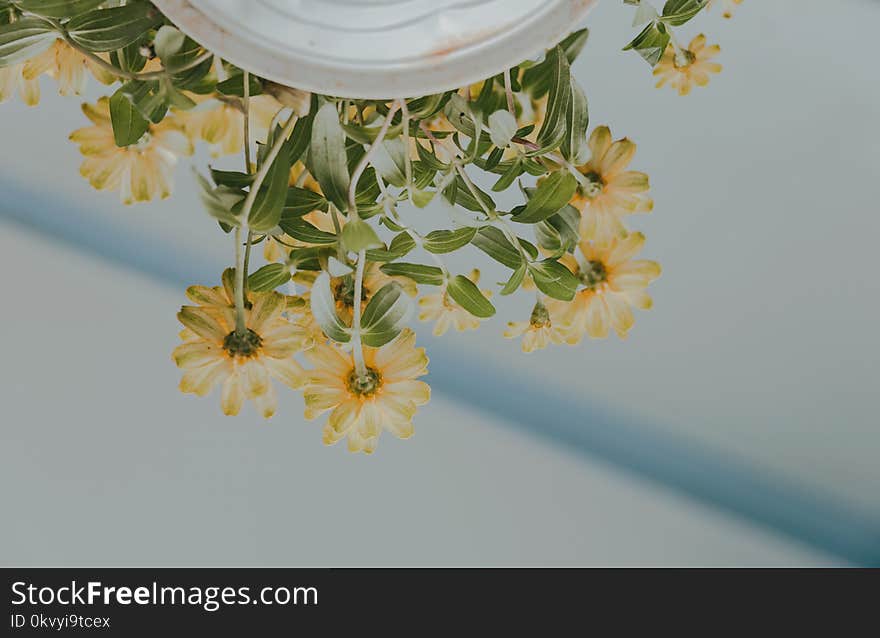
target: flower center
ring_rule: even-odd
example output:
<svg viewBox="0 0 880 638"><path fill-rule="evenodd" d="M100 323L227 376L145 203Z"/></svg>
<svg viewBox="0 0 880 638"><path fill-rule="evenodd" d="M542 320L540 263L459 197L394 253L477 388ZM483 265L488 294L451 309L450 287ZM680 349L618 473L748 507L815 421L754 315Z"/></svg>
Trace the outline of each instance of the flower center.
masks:
<svg viewBox="0 0 880 638"><path fill-rule="evenodd" d="M544 304L538 301L533 310L530 319L530 324L534 329L547 328L551 326L551 320L549 312Z"/></svg>
<svg viewBox="0 0 880 638"><path fill-rule="evenodd" d="M695 62L696 58L695 54L686 49L680 49L675 54L673 60L674 67L679 69L689 67Z"/></svg>
<svg viewBox="0 0 880 638"><path fill-rule="evenodd" d="M262 345L262 338L249 328L245 334L239 334L235 331L228 334L225 338L223 344L224 349L230 357L235 357L248 358L255 357Z"/></svg>
<svg viewBox="0 0 880 638"><path fill-rule="evenodd" d="M382 386L382 376L380 372L372 368L368 367L364 376L360 376L356 369L352 369L348 376L347 384L350 392L362 398L368 398L376 395Z"/></svg>
<svg viewBox="0 0 880 638"><path fill-rule="evenodd" d="M608 275L607 268L603 262L596 260L591 260L586 268L582 269L579 274L581 282L590 290L595 290L598 286L607 281Z"/></svg>
<svg viewBox="0 0 880 638"><path fill-rule="evenodd" d="M338 304L346 308L350 309L354 307L354 303L355 283L354 278L350 276L346 276L338 279L335 283L334 288L334 296ZM369 297L369 292L366 286L362 286L361 302L367 301Z"/></svg>
<svg viewBox="0 0 880 638"><path fill-rule="evenodd" d="M593 170L584 175L587 183L581 186L581 188L585 196L592 199L600 195L606 184L601 175Z"/></svg>

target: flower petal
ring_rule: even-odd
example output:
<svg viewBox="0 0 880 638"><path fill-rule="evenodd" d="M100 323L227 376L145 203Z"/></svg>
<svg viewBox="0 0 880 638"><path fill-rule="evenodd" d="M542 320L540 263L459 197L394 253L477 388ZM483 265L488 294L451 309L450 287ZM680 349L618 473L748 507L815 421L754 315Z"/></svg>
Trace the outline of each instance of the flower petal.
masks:
<svg viewBox="0 0 880 638"><path fill-rule="evenodd" d="M225 381L223 385L221 397L221 407L225 415L230 416L238 415L240 411L245 399L239 374L230 374Z"/></svg>

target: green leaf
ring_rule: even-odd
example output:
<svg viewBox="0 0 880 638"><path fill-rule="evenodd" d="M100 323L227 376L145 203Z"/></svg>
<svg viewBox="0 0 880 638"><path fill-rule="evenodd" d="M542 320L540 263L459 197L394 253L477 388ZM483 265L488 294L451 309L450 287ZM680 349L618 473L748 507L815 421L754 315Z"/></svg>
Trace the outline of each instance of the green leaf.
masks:
<svg viewBox="0 0 880 638"><path fill-rule="evenodd" d="M254 175L249 174L237 171L227 171L211 168L210 170L213 181L218 185L227 186L231 188L242 189L249 187L253 183Z"/></svg>
<svg viewBox="0 0 880 638"><path fill-rule="evenodd" d="M381 347L395 338L401 331L409 319L412 311L412 304L398 283L392 282L383 287L373 295L362 315L361 336L362 342L371 347Z"/></svg>
<svg viewBox="0 0 880 638"><path fill-rule="evenodd" d="M548 259L537 263L529 265L529 272L537 287L544 293L553 298L569 302L573 299L579 285L579 280L565 266L554 260Z"/></svg>
<svg viewBox="0 0 880 638"><path fill-rule="evenodd" d="M312 247L301 247L291 250L289 257L289 265L296 270L317 271L322 270L322 263L326 264L332 254L335 254L335 249L324 246L316 246Z"/></svg>
<svg viewBox="0 0 880 638"><path fill-rule="evenodd" d="M409 233L404 231L394 237L387 249L380 249L368 250L366 254L369 261L382 263L389 262L402 258L414 249L416 245L415 241Z"/></svg>
<svg viewBox="0 0 880 638"><path fill-rule="evenodd" d="M349 138L360 145L371 144L376 140L381 129L379 125L362 126L354 124L341 124L342 128ZM402 124L398 124L390 126L386 135L386 139L395 139L400 135L403 129Z"/></svg>
<svg viewBox="0 0 880 638"><path fill-rule="evenodd" d="M160 123L167 113L167 105L164 92L157 81L129 81L122 85L118 91L126 94L132 103L144 117L155 123Z"/></svg>
<svg viewBox="0 0 880 638"><path fill-rule="evenodd" d="M564 158L572 162L577 163L580 157L586 152L587 142L587 130L589 126L589 114L587 98L573 77L572 79L571 98L566 118L566 129L567 133L560 150Z"/></svg>
<svg viewBox="0 0 880 638"><path fill-rule="evenodd" d="M511 161L509 166L501 176L497 182L493 185L492 190L495 192L502 192L508 189L524 172L524 166L522 158L518 157Z"/></svg>
<svg viewBox="0 0 880 638"><path fill-rule="evenodd" d="M524 261L513 273L505 285L500 292L500 294L506 296L512 294L518 290L523 283L527 269L527 265Z"/></svg>
<svg viewBox="0 0 880 638"><path fill-rule="evenodd" d="M351 340L350 329L342 321L336 313L336 302L331 289L330 275L322 272L315 281L312 287L310 297L310 305L313 316L325 334L331 339L340 343L346 343Z"/></svg>
<svg viewBox="0 0 880 638"><path fill-rule="evenodd" d="M547 60L551 63L553 71L551 76L547 112L544 122L536 140L542 151L546 152L556 148L564 141L566 134L566 117L572 97L571 92L571 80L569 63L561 47L558 46L548 54Z"/></svg>
<svg viewBox="0 0 880 638"><path fill-rule="evenodd" d="M473 139L477 133L474 122L477 118L473 111L470 103L461 96L456 93L451 96L444 109L444 113L448 121L459 131L468 137Z"/></svg>
<svg viewBox="0 0 880 638"><path fill-rule="evenodd" d="M558 212L571 201L578 187L577 179L567 171L557 171L540 183L523 210L512 218L513 221L526 224L533 224L545 220Z"/></svg>
<svg viewBox="0 0 880 638"><path fill-rule="evenodd" d="M579 228L581 215L579 210L572 205L568 205L562 209L555 215L540 223L535 226L536 233L540 246L546 250L567 252L580 241Z"/></svg>
<svg viewBox="0 0 880 638"><path fill-rule="evenodd" d="M429 119L436 115L442 108L449 97L450 93L439 93L441 94L430 95L408 101L407 106L410 116L414 120L422 120Z"/></svg>
<svg viewBox="0 0 880 638"><path fill-rule="evenodd" d="M356 253L363 250L385 246L373 228L369 223L357 218L348 221L342 228L342 242L345 249Z"/></svg>
<svg viewBox="0 0 880 638"><path fill-rule="evenodd" d="M549 55L544 61L526 70L523 75L523 88L535 99L540 99L549 92L552 80L554 62ZM564 52L569 65L573 64L583 49L589 37L589 32L586 28L571 34L559 44Z"/></svg>
<svg viewBox="0 0 880 638"><path fill-rule="evenodd" d="M670 35L665 25L658 22L652 22L646 26L644 30L631 42L623 50L636 50L651 66L655 66L660 60L670 41Z"/></svg>
<svg viewBox="0 0 880 638"><path fill-rule="evenodd" d="M559 44L565 53L567 61L572 65L580 55L584 48L589 38L589 30L584 28L570 34Z"/></svg>
<svg viewBox="0 0 880 638"><path fill-rule="evenodd" d="M297 218L291 219L281 219L279 225L284 232L294 239L310 244L323 245L329 245L336 244L338 239L335 234L326 232L319 229L303 219Z"/></svg>
<svg viewBox="0 0 880 638"><path fill-rule="evenodd" d="M248 289L254 292L265 292L272 291L291 280L291 275L288 265L281 263L274 263L262 267L248 277Z"/></svg>
<svg viewBox="0 0 880 638"><path fill-rule="evenodd" d="M122 6L95 10L80 14L70 20L67 25L69 35L73 41L92 52L107 52L122 48L130 44L161 23L164 17L148 2L136 1Z"/></svg>
<svg viewBox="0 0 880 638"><path fill-rule="evenodd" d="M289 150L291 166L292 166L301 159L308 149L311 142L314 114L309 114L308 116L299 118L296 123L290 138L291 142L290 152Z"/></svg>
<svg viewBox="0 0 880 638"><path fill-rule="evenodd" d="M297 217L301 217L315 210L327 210L327 201L321 195L310 190L296 187L289 187L287 194L286 199L282 213L282 219L292 219Z"/></svg>
<svg viewBox="0 0 880 638"><path fill-rule="evenodd" d="M459 174L454 181L443 191L443 195L449 203L461 206L468 210L476 212L485 212L486 207L491 211L496 210L496 204L492 198L480 188L475 186L475 190L480 199L478 200L471 191L469 187L462 177Z"/></svg>
<svg viewBox="0 0 880 638"><path fill-rule="evenodd" d="M410 195L413 203L417 208L424 208L428 206L436 194L434 191L427 191L416 189L411 189Z"/></svg>
<svg viewBox="0 0 880 638"><path fill-rule="evenodd" d="M451 253L470 243L476 234L477 229L472 227L465 227L454 230L439 230L428 233L424 238L423 245L426 250L432 253L439 254Z"/></svg>
<svg viewBox="0 0 880 638"><path fill-rule="evenodd" d="M231 211L244 200L244 194L239 191L235 191L222 186L215 189L204 176L196 172L197 181L200 188L200 198L208 213L222 223L230 227L238 226L241 220Z"/></svg>
<svg viewBox="0 0 880 638"><path fill-rule="evenodd" d="M195 101L176 88L169 79L165 78L162 82L162 92L169 107L172 107L178 110L184 111L193 109L196 105Z"/></svg>
<svg viewBox="0 0 880 638"><path fill-rule="evenodd" d="M445 278L442 270L438 267L411 263L390 263L381 266L380 270L384 273L390 276L399 276L406 277L420 284L439 286L444 284Z"/></svg>
<svg viewBox="0 0 880 638"><path fill-rule="evenodd" d="M288 139L284 144L268 171L266 178L257 195L250 213L248 222L251 228L256 231L269 231L276 227L279 223L285 203L288 189L290 171L289 146L290 142Z"/></svg>
<svg viewBox="0 0 880 638"><path fill-rule="evenodd" d="M471 314L479 318L488 318L494 315L496 311L494 307L475 284L469 279L462 275L457 275L448 282L447 289L447 293L461 306Z"/></svg>
<svg viewBox="0 0 880 638"><path fill-rule="evenodd" d="M104 0L16 0L16 5L25 11L47 17L62 19L71 17L94 9L104 2Z"/></svg>
<svg viewBox="0 0 880 638"><path fill-rule="evenodd" d="M431 170L445 172L449 169L449 165L441 161L436 157L435 153L427 149L418 142L416 146L420 161L421 161Z"/></svg>
<svg viewBox="0 0 880 638"><path fill-rule="evenodd" d="M225 95L240 97L244 97L244 75L241 71L232 75L227 79L217 84L216 87L217 91ZM251 97L263 94L263 85L259 78L251 74L249 77L249 93Z"/></svg>
<svg viewBox="0 0 880 638"><path fill-rule="evenodd" d="M707 0L668 0L663 7L662 16L663 22L672 26L681 26L690 20L702 10L707 5Z"/></svg>
<svg viewBox="0 0 880 638"><path fill-rule="evenodd" d="M23 62L41 53L50 47L57 38L57 34L41 19L30 17L24 17L12 23L0 26L0 68Z"/></svg>
<svg viewBox="0 0 880 638"><path fill-rule="evenodd" d="M184 45L186 38L184 34L174 27L169 25L163 25L157 32L154 39L154 48L158 57L167 65L168 61L181 51Z"/></svg>
<svg viewBox="0 0 880 638"><path fill-rule="evenodd" d="M216 86L216 77L210 73L216 59L212 56L208 56L194 67L190 67L186 70L177 72L170 77L170 81L177 90L186 90L202 95L214 93ZM207 51L199 43L186 36L182 48L176 53L162 60L166 68L173 70L188 67Z"/></svg>
<svg viewBox="0 0 880 638"><path fill-rule="evenodd" d="M473 245L497 261L512 269L517 269L522 265L523 260L522 256L515 246L510 242L501 230L493 226L487 226L479 230L472 241Z"/></svg>
<svg viewBox="0 0 880 638"><path fill-rule="evenodd" d="M123 48L110 53L110 60L113 65L124 71L136 73L142 71L146 64L147 58L141 54L141 41L136 41Z"/></svg>
<svg viewBox="0 0 880 638"><path fill-rule="evenodd" d="M314 176L320 185L325 197L341 211L347 211L348 207L347 199L350 182L350 175L348 170L346 150L346 135L342 127L334 104L326 103L316 114L311 133L310 159Z"/></svg>
<svg viewBox="0 0 880 638"><path fill-rule="evenodd" d="M371 163L379 174L385 181L393 186L400 188L406 185L405 167L407 147L402 136L392 140L386 140L376 148Z"/></svg>
<svg viewBox="0 0 880 638"><path fill-rule="evenodd" d="M118 89L109 100L110 113L115 142L118 147L125 147L137 143L149 129L150 123L138 110L127 95Z"/></svg>

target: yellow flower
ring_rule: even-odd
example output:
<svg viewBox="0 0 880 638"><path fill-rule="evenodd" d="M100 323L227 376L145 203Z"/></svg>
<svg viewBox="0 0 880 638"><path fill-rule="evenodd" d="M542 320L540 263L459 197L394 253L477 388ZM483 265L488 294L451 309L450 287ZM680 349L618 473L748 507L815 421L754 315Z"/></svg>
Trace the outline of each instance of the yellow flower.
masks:
<svg viewBox="0 0 880 638"><path fill-rule="evenodd" d="M445 287L440 292L423 296L419 301L420 312L417 318L421 321L437 321L432 333L436 336L442 336L452 327L461 332L469 330L477 330L480 326L480 320L467 311L450 297ZM475 283L479 283L480 271L475 269L468 278ZM481 290L486 297L491 297L491 291Z"/></svg>
<svg viewBox="0 0 880 638"><path fill-rule="evenodd" d="M560 344L565 342L566 334L566 327L562 325L558 317L554 320L545 304L539 301L534 307L529 321L515 322L508 322L508 328L504 333L504 337L512 339L522 336L522 351L527 353L546 348L549 343Z"/></svg>
<svg viewBox="0 0 880 638"><path fill-rule="evenodd" d="M186 295L199 306L183 306L177 317L186 328L179 334L183 342L172 354L176 363L184 372L180 385L181 392L206 396L216 384L222 384L221 405L225 415L237 415L246 399L252 399L263 418L273 417L277 406L277 397L270 379L275 379L293 388L300 388L307 382L307 374L291 355L301 349L303 338L302 330L282 316L287 306L285 297L277 292L251 293L249 306L246 310L246 333L239 335L235 330L235 314L231 282L225 277L223 287L192 286Z"/></svg>
<svg viewBox="0 0 880 638"><path fill-rule="evenodd" d="M718 0L722 7L722 14L724 18L728 19L732 17L734 10L737 5L741 4L743 0ZM716 0L709 0L707 7L708 8L712 6L716 3Z"/></svg>
<svg viewBox="0 0 880 638"><path fill-rule="evenodd" d="M172 187L172 173L180 155L190 155L194 150L173 116L166 117L159 125L151 125L139 142L128 147L118 147L115 142L109 111L109 98L103 97L95 104L83 104L83 112L95 125L74 131L70 136L71 140L80 146L80 152L86 157L79 172L98 190L119 190L121 199L125 204L169 197Z"/></svg>
<svg viewBox="0 0 880 638"><path fill-rule="evenodd" d="M720 47L716 45L706 46L706 35L700 34L691 41L687 48L676 53L675 49L670 43L653 72L659 79L655 87L660 88L668 84L682 96L689 94L694 85L705 86L709 83L711 73L719 73L722 69L722 65L709 61L720 53Z"/></svg>
<svg viewBox="0 0 880 638"><path fill-rule="evenodd" d="M244 125L244 116L242 102L237 98L225 98L221 100L207 99L191 96L196 102L203 101L192 110L178 114L185 131L192 141L203 140L209 144L211 155L216 157L241 153L243 149ZM254 139L263 140L266 136L273 118L282 107L276 99L269 95L264 94L251 98L249 107L251 134Z"/></svg>
<svg viewBox="0 0 880 638"><path fill-rule="evenodd" d="M302 311L302 315L295 319L294 323L303 334L302 350L307 351L319 344L326 344L328 340L322 329L307 306Z"/></svg>
<svg viewBox="0 0 880 638"><path fill-rule="evenodd" d="M625 338L634 324L633 307L645 310L652 306L652 301L645 288L662 273L660 265L652 261L632 259L641 250L646 239L642 233L633 233L622 239L601 244L585 241L580 242L581 260L569 255L561 260L580 279L584 286L571 302L547 300L548 308L554 317L558 315L565 326L566 342L573 344L579 343L585 334L595 338L606 338L612 328L621 339Z"/></svg>
<svg viewBox="0 0 880 638"><path fill-rule="evenodd" d="M38 78L29 79L24 77L23 73L25 64L18 64L5 67L0 67L0 103L4 102L13 97L17 92L22 101L28 106L34 106L38 104L40 100L40 86Z"/></svg>
<svg viewBox="0 0 880 638"><path fill-rule="evenodd" d="M627 235L621 219L624 215L642 212L650 212L653 208L653 200L646 194L650 187L648 175L641 172L625 170L635 155L636 145L626 137L612 142L611 130L606 126L600 126L593 131L589 140L591 155L590 161L578 169L590 186L581 185L571 203L582 210L581 233L585 239L604 241Z"/></svg>
<svg viewBox="0 0 880 638"><path fill-rule="evenodd" d="M315 367L304 391L306 419L312 420L332 409L323 432L324 444L332 445L347 437L349 451L370 453L374 451L382 430L387 430L403 440L411 437L414 432L412 420L419 406L427 403L430 398L430 386L415 379L427 374L428 359L423 348L415 348L415 334L407 328L392 342L378 349L364 347L366 374L363 379L358 377L352 355L333 345L320 344L304 354Z"/></svg>
<svg viewBox="0 0 880 638"><path fill-rule="evenodd" d="M49 49L29 60L24 66L23 75L27 80L36 80L40 75L47 74L56 79L59 85L59 93L65 96L80 95L85 89L89 72L103 84L112 84L117 78L92 60L62 40L56 40Z"/></svg>

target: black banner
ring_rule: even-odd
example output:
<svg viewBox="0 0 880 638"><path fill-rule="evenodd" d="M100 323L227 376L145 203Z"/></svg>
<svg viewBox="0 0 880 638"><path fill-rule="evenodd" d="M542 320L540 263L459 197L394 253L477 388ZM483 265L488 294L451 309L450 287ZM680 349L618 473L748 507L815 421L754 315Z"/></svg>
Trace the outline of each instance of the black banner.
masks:
<svg viewBox="0 0 880 638"><path fill-rule="evenodd" d="M795 624L830 619L836 629L859 625L858 618L876 608L880 572L867 570L728 570L435 569L89 569L8 569L3 570L7 614L0 634L9 636L72 632L111 636L204 635L258 635L264 631L322 630L321 636L342 629L361 629L371 635L395 630L432 633L441 628L454 631L477 628L570 627L595 628L611 621L618 630L640 626L680 626L681 621L697 621L709 614L726 627L742 620L782 617Z"/></svg>

